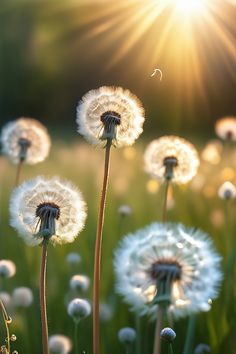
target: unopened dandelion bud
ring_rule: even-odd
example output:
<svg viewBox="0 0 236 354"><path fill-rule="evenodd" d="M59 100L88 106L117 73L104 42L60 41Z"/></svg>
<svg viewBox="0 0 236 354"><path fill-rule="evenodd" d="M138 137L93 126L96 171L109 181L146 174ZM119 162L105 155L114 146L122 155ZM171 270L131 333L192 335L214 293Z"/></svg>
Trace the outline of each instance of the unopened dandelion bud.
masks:
<svg viewBox="0 0 236 354"><path fill-rule="evenodd" d="M176 334L174 330L168 327L167 327L163 329L162 330L160 334L161 338L161 339L165 341L170 343L171 342L176 338Z"/></svg>
<svg viewBox="0 0 236 354"><path fill-rule="evenodd" d="M211 353L211 348L206 344L200 343L202 344L198 344L195 349L194 352L194 354L207 354Z"/></svg>
<svg viewBox="0 0 236 354"><path fill-rule="evenodd" d="M221 199L225 199L227 200L234 199L236 196L236 189L234 185L231 182L227 181L226 180L220 187L218 191L218 194Z"/></svg>
<svg viewBox="0 0 236 354"><path fill-rule="evenodd" d="M69 304L67 309L69 316L71 316L76 323L81 322L79 321L89 316L91 312L91 306L89 302L87 300L76 298L77 299L73 299Z"/></svg>
<svg viewBox="0 0 236 354"><path fill-rule="evenodd" d="M136 338L136 332L133 328L129 327L125 327L121 329L120 329L118 333L118 335L119 341L125 344L130 344L134 342Z"/></svg>
<svg viewBox="0 0 236 354"><path fill-rule="evenodd" d="M5 278L9 278L14 276L16 272L16 267L14 263L10 260L0 260L0 277Z"/></svg>

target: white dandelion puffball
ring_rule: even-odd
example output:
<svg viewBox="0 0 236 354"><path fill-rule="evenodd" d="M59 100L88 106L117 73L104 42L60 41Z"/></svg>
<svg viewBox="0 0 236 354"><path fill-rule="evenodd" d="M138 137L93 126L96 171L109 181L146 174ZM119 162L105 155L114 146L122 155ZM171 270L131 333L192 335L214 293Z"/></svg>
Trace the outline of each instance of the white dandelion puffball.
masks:
<svg viewBox="0 0 236 354"><path fill-rule="evenodd" d="M71 290L78 291L84 291L88 290L90 284L90 280L88 276L82 275L75 275L71 277L70 282L70 286Z"/></svg>
<svg viewBox="0 0 236 354"><path fill-rule="evenodd" d="M10 203L11 226L18 231L20 236L30 245L36 245L41 244L45 236L50 236L50 242L54 244L61 244L74 241L79 232L83 229L85 221L87 215L86 210L86 205L80 191L68 181L63 181L56 177L48 179L39 176L33 180L27 181L16 188L13 192Z"/></svg>
<svg viewBox="0 0 236 354"><path fill-rule="evenodd" d="M234 185L229 181L227 181L223 183L218 190L218 196L222 199L227 199L225 200L234 199L236 196L236 189Z"/></svg>
<svg viewBox="0 0 236 354"><path fill-rule="evenodd" d="M14 276L16 272L16 267L14 263L10 260L0 260L0 277L5 278L10 278Z"/></svg>
<svg viewBox="0 0 236 354"><path fill-rule="evenodd" d="M38 121L34 119L30 118L25 118L23 117L8 123L3 127L0 139L1 140L2 150L3 154L7 156L11 161L12 163L17 164L22 160L26 163L31 164L35 164L44 160L48 156L51 145L51 141L46 128Z"/></svg>
<svg viewBox="0 0 236 354"><path fill-rule="evenodd" d="M85 137L88 142L94 145L98 145L104 147L108 138L112 139L112 144L117 147L132 145L142 132L143 131L144 115L144 110L140 101L131 92L120 87L108 87L104 86L94 90L92 90L85 94L79 103L77 109L77 114L78 132Z"/></svg>
<svg viewBox="0 0 236 354"><path fill-rule="evenodd" d="M158 305L154 304L152 301L158 292L157 285L157 279L165 271L166 277L172 275L171 300L169 310L176 318L185 316L195 312L209 310L211 300L217 297L219 286L222 278L222 274L220 268L220 257L215 251L211 240L202 231L194 229L188 228L181 224L169 223L153 223L147 227L125 237L121 243L115 254L115 270L117 281L117 291L123 296L125 301L132 306L132 310L139 312L140 315L149 314L156 315Z"/></svg>
<svg viewBox="0 0 236 354"><path fill-rule="evenodd" d="M114 315L114 311L113 307L106 303L100 303L99 309L99 313L100 319L101 321L106 322L110 321L113 317Z"/></svg>
<svg viewBox="0 0 236 354"><path fill-rule="evenodd" d="M127 205L121 205L118 209L118 213L123 217L128 216L132 214L132 210L131 207L130 207Z"/></svg>
<svg viewBox="0 0 236 354"><path fill-rule="evenodd" d="M145 152L144 156L145 166L145 170L153 177L159 180L164 181L166 178L166 173L168 166L173 168L173 175L170 181L180 184L184 184L188 182L196 175L199 165L199 161L198 154L196 150L193 145L184 139L176 136L164 136L151 142L148 146Z"/></svg>
<svg viewBox="0 0 236 354"><path fill-rule="evenodd" d="M57 335L53 335L49 337L49 345L50 353L53 354L67 354L71 351L72 347L72 343L70 339L66 336L58 334Z"/></svg>
<svg viewBox="0 0 236 354"><path fill-rule="evenodd" d="M225 117L216 121L215 128L215 129L217 136L224 140L227 140L236 141L236 117Z"/></svg>
<svg viewBox="0 0 236 354"><path fill-rule="evenodd" d="M76 265L80 263L81 261L81 257L79 253L75 252L71 252L67 254L66 259L67 263L72 265Z"/></svg>
<svg viewBox="0 0 236 354"><path fill-rule="evenodd" d="M86 300L78 298L75 298L69 303L67 309L68 315L72 317L75 322L78 323L80 320L85 318L89 316L91 312L91 307L90 303Z"/></svg>
<svg viewBox="0 0 236 354"><path fill-rule="evenodd" d="M14 306L19 307L29 307L33 302L33 294L31 289L27 287L19 287L14 289L12 295L12 299Z"/></svg>
<svg viewBox="0 0 236 354"><path fill-rule="evenodd" d="M0 293L0 298L7 310L9 310L11 306L12 302L12 300L10 294L7 292L3 292L5 291L1 292Z"/></svg>
<svg viewBox="0 0 236 354"><path fill-rule="evenodd" d="M135 341L136 337L136 332L133 328L129 327L125 327L121 329L120 329L118 333L118 338L120 342L127 344L129 344Z"/></svg>

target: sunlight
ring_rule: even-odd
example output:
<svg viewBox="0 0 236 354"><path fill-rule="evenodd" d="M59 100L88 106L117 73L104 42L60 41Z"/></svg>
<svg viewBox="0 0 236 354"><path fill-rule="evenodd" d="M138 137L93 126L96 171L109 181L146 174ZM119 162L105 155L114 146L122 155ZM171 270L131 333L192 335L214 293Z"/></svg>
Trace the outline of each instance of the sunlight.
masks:
<svg viewBox="0 0 236 354"><path fill-rule="evenodd" d="M189 15L194 16L202 14L206 8L206 5L207 1L201 0L176 0L174 1L176 10L181 14L185 15Z"/></svg>

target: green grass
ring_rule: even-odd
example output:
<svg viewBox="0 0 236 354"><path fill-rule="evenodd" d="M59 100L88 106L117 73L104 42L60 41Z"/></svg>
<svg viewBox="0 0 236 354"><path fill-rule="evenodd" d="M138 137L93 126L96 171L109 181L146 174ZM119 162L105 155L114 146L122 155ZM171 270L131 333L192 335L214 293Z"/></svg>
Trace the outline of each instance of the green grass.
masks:
<svg viewBox="0 0 236 354"><path fill-rule="evenodd" d="M77 272L92 277L97 210L101 188L104 150L95 149L84 143L78 144L74 142L66 145L59 141L54 144L49 160L37 165L24 167L22 178L27 179L39 175L59 175L74 182L81 190L88 205L88 216L86 227L73 244L63 246L49 247L47 275L47 294L49 334L64 334L73 339L73 323L67 314L65 299L69 291L68 286L71 275ZM135 326L135 316L114 292L114 277L112 264L113 254L123 234L133 231L161 218L163 189L161 187L155 192L151 193L146 189L149 178L143 170L142 156L145 146L137 143L135 149L129 150L112 149L111 168L104 228L101 295L103 301L113 306L114 316L111 321L102 323L102 354L115 353L123 353L124 349L118 341L117 332L122 326ZM0 259L12 259L17 265L17 273L14 277L0 284L1 290L11 292L17 286L29 286L34 291L34 302L31 307L20 312L12 311L13 322L10 330L17 335L17 340L13 346L22 354L42 354L38 286L41 247L27 247L9 225L8 204L15 176L15 168L1 156L0 161L1 203L0 216ZM220 165L203 164L200 172L205 178L204 185L198 189L191 187L173 187L174 206L168 212L168 220L182 222L187 225L200 228L212 236L216 248L223 257L222 266L226 267L228 257L235 248L235 202L230 202L228 225L220 223L220 218L224 217L225 203L217 197L217 189L222 181L221 171L226 167L235 168L232 163L234 151L227 153ZM235 298L236 294L235 273L235 265L232 261L228 268L218 299L213 302L212 310L207 313L202 313L198 315L195 343L205 342L211 346L213 353L220 354L224 351L233 353L235 345L236 315ZM92 353L91 317L80 323L80 353ZM144 316L141 320L142 346L142 354L152 353L152 346L154 325ZM186 332L187 320L179 320L175 326L177 336L174 346L174 353L181 353ZM73 251L79 252L83 260L73 272L65 260L67 253ZM133 210L132 215L125 218L121 224L117 209L122 204L128 204ZM92 285L89 291L80 297L91 298Z"/></svg>

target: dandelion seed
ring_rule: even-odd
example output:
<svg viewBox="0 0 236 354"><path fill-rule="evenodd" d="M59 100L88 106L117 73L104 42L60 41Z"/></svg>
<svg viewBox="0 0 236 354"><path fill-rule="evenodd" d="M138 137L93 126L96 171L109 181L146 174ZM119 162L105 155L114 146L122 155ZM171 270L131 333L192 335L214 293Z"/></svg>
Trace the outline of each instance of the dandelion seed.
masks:
<svg viewBox="0 0 236 354"><path fill-rule="evenodd" d="M18 287L20 288L15 288L12 295L12 299L13 303L16 307L20 307L25 308L30 306L33 302L33 294L31 289L27 287Z"/></svg>
<svg viewBox="0 0 236 354"><path fill-rule="evenodd" d="M230 182L229 181L225 181L220 187L218 191L218 196L222 199L228 200L233 199L236 197L236 189L234 185Z"/></svg>
<svg viewBox="0 0 236 354"><path fill-rule="evenodd" d="M150 76L150 77L154 77L157 73L157 71L160 75L160 81L162 81L162 79L163 75L161 70L156 68L156 70L155 68L153 72Z"/></svg>
<svg viewBox="0 0 236 354"><path fill-rule="evenodd" d="M175 183L180 184L184 184L188 182L196 175L199 164L199 160L197 152L192 144L184 139L174 136L165 136L151 142L148 146L145 152L144 158L145 162L145 170L152 175L152 177L156 178L161 181L170 180Z"/></svg>
<svg viewBox="0 0 236 354"><path fill-rule="evenodd" d="M51 354L67 354L71 351L72 347L72 343L70 339L66 336L57 334L58 335L53 335L49 337L49 347Z"/></svg>
<svg viewBox="0 0 236 354"><path fill-rule="evenodd" d="M158 305L162 300L169 304L168 312L174 315L176 318L186 316L192 313L209 310L211 305L207 302L209 298L215 299L218 294L218 289L222 278L222 274L220 270L220 257L215 251L209 238L199 230L189 229L180 224L168 224L154 223L144 229L138 231L125 237L115 254L115 269L117 280L117 291L123 296L125 301L132 306L131 309L137 311L140 315L151 314L156 317ZM164 280L165 284L165 291L162 295L159 286ZM184 247L177 247L181 243ZM166 291L169 287L170 292ZM170 282L168 286L166 282Z"/></svg>
<svg viewBox="0 0 236 354"><path fill-rule="evenodd" d="M132 145L134 142L143 131L144 113L141 103L129 90L125 90L120 87L107 87L103 86L96 90L89 91L82 99L77 108L77 114L78 132L86 138L90 143L104 147L106 145L107 139L111 139L113 145L119 147Z"/></svg>
<svg viewBox="0 0 236 354"><path fill-rule="evenodd" d="M8 123L3 127L0 139L1 141L3 154L7 156L14 164L18 164L21 160L29 164L34 164L43 161L48 155L50 149L51 143L50 138L46 129L40 122L34 119L28 118L20 118L16 120Z"/></svg>
<svg viewBox="0 0 236 354"><path fill-rule="evenodd" d="M90 283L90 278L84 275L74 275L70 280L70 288L75 291L84 291L88 290Z"/></svg>
<svg viewBox="0 0 236 354"><path fill-rule="evenodd" d="M218 120L217 121L215 125L215 129L216 133L220 138L224 140L235 141L236 139L236 117L225 117Z"/></svg>
<svg viewBox="0 0 236 354"><path fill-rule="evenodd" d="M10 260L0 260L0 277L5 278L10 278L14 276L16 272L16 267L14 263Z"/></svg>

